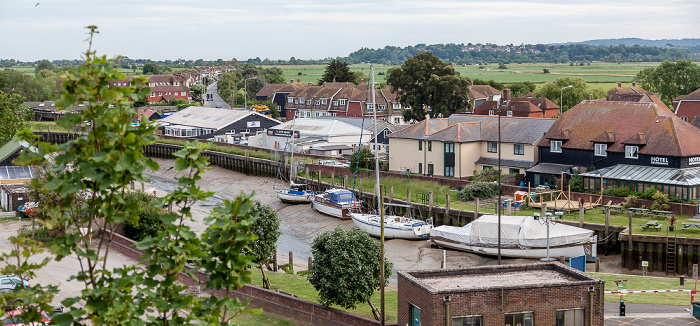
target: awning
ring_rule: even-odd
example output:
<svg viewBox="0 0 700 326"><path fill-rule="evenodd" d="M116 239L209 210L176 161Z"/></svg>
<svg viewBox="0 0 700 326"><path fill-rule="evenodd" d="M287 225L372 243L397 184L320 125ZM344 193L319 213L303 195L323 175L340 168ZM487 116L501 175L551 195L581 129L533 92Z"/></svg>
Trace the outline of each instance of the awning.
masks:
<svg viewBox="0 0 700 326"><path fill-rule="evenodd" d="M700 167L683 169L643 166L627 165L621 164L580 174L584 177L595 178L601 178L612 180L620 180L644 183L649 183L670 185L691 186L696 186L700 185Z"/></svg>
<svg viewBox="0 0 700 326"><path fill-rule="evenodd" d="M532 167L534 163L533 161L518 160L508 159L500 159L500 165L502 166L516 168L522 168L526 169ZM475 161L475 164L494 166L498 166L498 158L480 157Z"/></svg>
<svg viewBox="0 0 700 326"><path fill-rule="evenodd" d="M571 168L573 168L573 165L567 165L547 163L540 163L527 170L526 169L526 173L534 173L547 174L558 175L562 173L570 174Z"/></svg>

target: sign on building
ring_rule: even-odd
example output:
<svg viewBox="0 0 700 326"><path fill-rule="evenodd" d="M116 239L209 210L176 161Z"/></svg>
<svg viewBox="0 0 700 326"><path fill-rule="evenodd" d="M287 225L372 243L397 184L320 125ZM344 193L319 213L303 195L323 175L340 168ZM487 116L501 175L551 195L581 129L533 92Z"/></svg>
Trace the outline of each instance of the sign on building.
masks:
<svg viewBox="0 0 700 326"><path fill-rule="evenodd" d="M268 136L273 136L290 138L292 136L292 132L291 130L281 129L274 129L270 128L267 132ZM294 138L300 138L300 136L299 131L294 131Z"/></svg>

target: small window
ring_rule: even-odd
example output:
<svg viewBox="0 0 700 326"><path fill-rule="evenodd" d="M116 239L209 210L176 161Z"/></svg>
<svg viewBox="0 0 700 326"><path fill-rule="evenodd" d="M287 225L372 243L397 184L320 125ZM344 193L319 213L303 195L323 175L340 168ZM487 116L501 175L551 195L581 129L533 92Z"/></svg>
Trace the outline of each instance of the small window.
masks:
<svg viewBox="0 0 700 326"><path fill-rule="evenodd" d="M514 144L514 155L524 155L524 145L522 144Z"/></svg>
<svg viewBox="0 0 700 326"><path fill-rule="evenodd" d="M339 101L339 105L341 106L345 106L346 102L346 99L340 99Z"/></svg>
<svg viewBox="0 0 700 326"><path fill-rule="evenodd" d="M315 105L318 106L320 105L320 100L315 100Z"/></svg>
<svg viewBox="0 0 700 326"><path fill-rule="evenodd" d="M332 101L332 106L336 107L337 105L338 107L338 101Z"/></svg>
<svg viewBox="0 0 700 326"><path fill-rule="evenodd" d="M454 177L454 166L446 166L445 169L444 176L447 177Z"/></svg>
<svg viewBox="0 0 700 326"><path fill-rule="evenodd" d="M452 320L452 326L483 326L483 317L481 316L466 316L464 317L453 317Z"/></svg>
<svg viewBox="0 0 700 326"><path fill-rule="evenodd" d="M294 102L294 98L293 97L289 97L288 99L288 103L291 104L295 103Z"/></svg>
<svg viewBox="0 0 700 326"><path fill-rule="evenodd" d="M422 167L422 163L418 163L418 173L421 174L422 174L422 169L423 171Z"/></svg>
<svg viewBox="0 0 700 326"><path fill-rule="evenodd" d="M162 92L158 92L158 96L162 96Z"/></svg>
<svg viewBox="0 0 700 326"><path fill-rule="evenodd" d="M312 102L312 100L307 100L306 103L306 105L310 106Z"/></svg>
<svg viewBox="0 0 700 326"><path fill-rule="evenodd" d="M433 142L429 141L427 143L427 149L428 151L432 151L432 143Z"/></svg>
<svg viewBox="0 0 700 326"><path fill-rule="evenodd" d="M603 157L607 156L607 144L595 144L595 156L603 156Z"/></svg>
<svg viewBox="0 0 700 326"><path fill-rule="evenodd" d="M155 97L155 92L151 92L151 97Z"/></svg>
<svg viewBox="0 0 700 326"><path fill-rule="evenodd" d="M505 325L510 325L514 326L518 325L525 326L534 326L534 313L530 312L524 312L526 313L505 314Z"/></svg>
<svg viewBox="0 0 700 326"><path fill-rule="evenodd" d="M489 115L491 116L495 115L495 110L491 109L490 111L489 109Z"/></svg>
<svg viewBox="0 0 700 326"><path fill-rule="evenodd" d="M625 146L625 158L632 158L637 159L638 157L638 151L639 147L638 146L634 146L629 145Z"/></svg>
<svg viewBox="0 0 700 326"><path fill-rule="evenodd" d="M495 170L494 167L485 165L482 170L486 171L489 170Z"/></svg>
<svg viewBox="0 0 700 326"><path fill-rule="evenodd" d="M573 326L584 325L585 318L584 315L584 309L569 309L567 310L560 310L556 311L556 326Z"/></svg>
<svg viewBox="0 0 700 326"><path fill-rule="evenodd" d="M423 142L419 140L418 145L419 145L418 148L419 151L422 151L422 144Z"/></svg>
<svg viewBox="0 0 700 326"><path fill-rule="evenodd" d="M682 119L682 120L687 122L688 120L689 119L685 116L684 116L680 118Z"/></svg>
<svg viewBox="0 0 700 326"><path fill-rule="evenodd" d="M488 142L487 145L487 152L492 153L497 153L498 149L498 143L496 142Z"/></svg>
<svg viewBox="0 0 700 326"><path fill-rule="evenodd" d="M323 105L327 105L327 100L328 99L324 98L322 99L321 100L321 104Z"/></svg>
<svg viewBox="0 0 700 326"><path fill-rule="evenodd" d="M509 174L518 174L520 173L520 169L514 168L510 168L509 170Z"/></svg>
<svg viewBox="0 0 700 326"><path fill-rule="evenodd" d="M394 119L394 124L399 124L400 122L400 118L396 117Z"/></svg>
<svg viewBox="0 0 700 326"><path fill-rule="evenodd" d="M507 110L507 115L508 117L512 117L513 115L513 111L511 110Z"/></svg>
<svg viewBox="0 0 700 326"><path fill-rule="evenodd" d="M550 152L555 153L562 153L562 147L561 149L562 143L562 141L558 140L551 140L550 143Z"/></svg>
<svg viewBox="0 0 700 326"><path fill-rule="evenodd" d="M444 146L445 153L454 153L454 143L445 143Z"/></svg>

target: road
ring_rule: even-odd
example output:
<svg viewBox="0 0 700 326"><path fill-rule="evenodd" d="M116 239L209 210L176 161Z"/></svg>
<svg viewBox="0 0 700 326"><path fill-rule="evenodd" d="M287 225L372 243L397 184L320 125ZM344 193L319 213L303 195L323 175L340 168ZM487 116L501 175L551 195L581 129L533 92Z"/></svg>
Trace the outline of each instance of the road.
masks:
<svg viewBox="0 0 700 326"><path fill-rule="evenodd" d="M205 107L215 107L213 108L219 107L223 109L231 109L231 106L222 98L221 98L217 92L217 83L215 82L208 86L207 90L207 94L212 94L213 96L213 100L209 101L205 101L204 104ZM206 94L205 97L206 99Z"/></svg>

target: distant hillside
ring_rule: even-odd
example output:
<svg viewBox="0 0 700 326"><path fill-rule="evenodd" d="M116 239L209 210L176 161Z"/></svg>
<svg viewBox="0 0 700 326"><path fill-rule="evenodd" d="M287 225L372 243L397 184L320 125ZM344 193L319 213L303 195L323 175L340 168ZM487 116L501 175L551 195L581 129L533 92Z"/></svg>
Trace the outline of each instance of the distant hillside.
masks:
<svg viewBox="0 0 700 326"><path fill-rule="evenodd" d="M621 45L632 46L637 45L655 47L665 47L669 46L676 47L693 47L700 46L700 38L669 39L651 40L636 38L620 38L618 39L599 39L580 42L570 42L564 44L584 44L596 46L612 46Z"/></svg>

